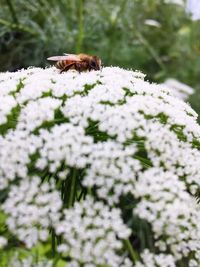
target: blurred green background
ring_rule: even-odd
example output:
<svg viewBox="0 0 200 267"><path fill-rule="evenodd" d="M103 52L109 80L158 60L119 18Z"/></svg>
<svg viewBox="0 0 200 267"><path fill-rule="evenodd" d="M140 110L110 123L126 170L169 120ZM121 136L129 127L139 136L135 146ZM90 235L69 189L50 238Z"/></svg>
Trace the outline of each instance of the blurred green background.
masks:
<svg viewBox="0 0 200 267"><path fill-rule="evenodd" d="M95 54L101 57L105 66L111 65L140 70L147 74L147 80L161 82L168 78L174 78L194 88L195 94L189 100L194 109L200 114L200 20L192 21L191 17L185 10L185 6L172 3L168 0L62 0L0 0L0 71L11 71L30 66L48 66L49 64L46 59L48 56L82 52L90 54Z"/></svg>

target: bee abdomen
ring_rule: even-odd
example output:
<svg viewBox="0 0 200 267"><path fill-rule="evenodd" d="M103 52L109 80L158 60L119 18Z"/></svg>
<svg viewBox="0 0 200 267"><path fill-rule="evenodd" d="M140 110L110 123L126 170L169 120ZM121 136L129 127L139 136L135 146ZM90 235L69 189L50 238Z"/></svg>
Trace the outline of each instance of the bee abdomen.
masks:
<svg viewBox="0 0 200 267"><path fill-rule="evenodd" d="M57 67L55 68L62 69L64 68L66 64L65 61L57 61L55 65Z"/></svg>

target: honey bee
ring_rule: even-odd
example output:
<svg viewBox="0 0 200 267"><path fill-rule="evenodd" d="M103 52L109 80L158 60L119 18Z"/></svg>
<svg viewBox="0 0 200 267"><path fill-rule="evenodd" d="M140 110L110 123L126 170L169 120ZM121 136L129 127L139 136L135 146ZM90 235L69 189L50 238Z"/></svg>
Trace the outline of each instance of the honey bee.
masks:
<svg viewBox="0 0 200 267"><path fill-rule="evenodd" d="M54 56L47 58L47 60L54 61L56 61L56 65L55 63L56 68L60 69L61 70L60 73L67 71L70 69L74 69L80 73L87 70L91 71L92 70L100 70L101 68L101 61L99 57L91 55L89 55L81 53L82 54L65 54L62 56Z"/></svg>

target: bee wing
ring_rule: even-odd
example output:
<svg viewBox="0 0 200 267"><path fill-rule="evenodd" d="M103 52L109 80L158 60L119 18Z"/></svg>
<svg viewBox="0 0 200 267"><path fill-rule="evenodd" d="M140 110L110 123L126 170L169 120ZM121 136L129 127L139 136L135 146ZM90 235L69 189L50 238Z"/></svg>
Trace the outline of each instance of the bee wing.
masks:
<svg viewBox="0 0 200 267"><path fill-rule="evenodd" d="M67 58L68 59L72 61L81 61L79 55L73 54L68 54L64 53L64 54Z"/></svg>
<svg viewBox="0 0 200 267"><path fill-rule="evenodd" d="M53 61L66 60L69 58L66 56L51 56L53 57L48 57L47 60Z"/></svg>
<svg viewBox="0 0 200 267"><path fill-rule="evenodd" d="M54 56L47 58L47 60L54 61L58 61L67 60L76 62L80 61L79 62L81 61L77 55L72 55L68 54L70 55L58 56Z"/></svg>

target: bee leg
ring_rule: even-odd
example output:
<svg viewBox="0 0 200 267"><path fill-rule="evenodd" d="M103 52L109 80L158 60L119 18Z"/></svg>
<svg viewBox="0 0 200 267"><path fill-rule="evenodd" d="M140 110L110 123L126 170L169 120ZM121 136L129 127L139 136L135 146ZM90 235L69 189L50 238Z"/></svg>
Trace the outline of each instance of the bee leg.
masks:
<svg viewBox="0 0 200 267"><path fill-rule="evenodd" d="M81 71L81 65L80 64L76 64L76 69L79 73L80 75Z"/></svg>
<svg viewBox="0 0 200 267"><path fill-rule="evenodd" d="M64 72L66 72L75 64L73 63L71 64L70 64L63 68L60 72L60 74Z"/></svg>

